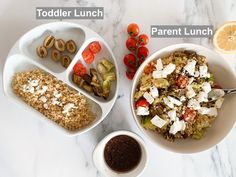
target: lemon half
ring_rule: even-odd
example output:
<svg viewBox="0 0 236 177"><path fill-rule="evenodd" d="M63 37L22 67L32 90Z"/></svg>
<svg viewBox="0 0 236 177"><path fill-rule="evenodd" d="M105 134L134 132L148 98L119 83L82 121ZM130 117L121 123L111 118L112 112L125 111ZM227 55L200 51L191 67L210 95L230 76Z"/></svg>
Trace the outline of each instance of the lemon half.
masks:
<svg viewBox="0 0 236 177"><path fill-rule="evenodd" d="M216 49L224 53L236 53L236 21L231 21L233 22L228 22L224 24L224 25L217 29L217 30L214 35L213 42L214 45Z"/></svg>

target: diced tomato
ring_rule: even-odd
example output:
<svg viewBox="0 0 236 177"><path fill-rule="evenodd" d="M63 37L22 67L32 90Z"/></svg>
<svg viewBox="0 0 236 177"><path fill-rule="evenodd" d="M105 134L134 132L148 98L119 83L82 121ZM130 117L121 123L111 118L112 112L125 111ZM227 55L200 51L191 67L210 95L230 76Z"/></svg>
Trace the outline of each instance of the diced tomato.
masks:
<svg viewBox="0 0 236 177"><path fill-rule="evenodd" d="M155 68L155 66L150 64L148 65L144 68L144 72L145 74L149 74L153 72Z"/></svg>
<svg viewBox="0 0 236 177"><path fill-rule="evenodd" d="M187 108L182 116L182 120L183 119L186 121L193 121L195 118L197 114L198 113L194 110L190 108Z"/></svg>
<svg viewBox="0 0 236 177"><path fill-rule="evenodd" d="M87 64L91 64L94 60L94 55L90 50L86 49L82 52L82 55L84 60Z"/></svg>
<svg viewBox="0 0 236 177"><path fill-rule="evenodd" d="M132 68L127 68L126 75L126 77L130 80L132 80L136 72L136 69Z"/></svg>
<svg viewBox="0 0 236 177"><path fill-rule="evenodd" d="M79 76L82 76L87 73L86 67L80 62L79 62L75 64L73 68L74 75L75 74Z"/></svg>
<svg viewBox="0 0 236 177"><path fill-rule="evenodd" d="M142 98L138 100L135 105L137 109L137 107L148 107L149 105L149 103L145 100L147 99Z"/></svg>
<svg viewBox="0 0 236 177"><path fill-rule="evenodd" d="M89 45L89 50L94 54L96 54L100 52L101 50L101 46L99 42L98 41L94 41L95 42L91 42Z"/></svg>
<svg viewBox="0 0 236 177"><path fill-rule="evenodd" d="M126 54L124 58L123 61L124 59L124 64L129 68L137 69L136 68L136 58L134 54L127 54L127 56Z"/></svg>
<svg viewBox="0 0 236 177"><path fill-rule="evenodd" d="M187 76L183 75L179 75L176 81L176 85L180 88L182 88L180 89L186 88L187 84L188 84L188 80L189 80Z"/></svg>

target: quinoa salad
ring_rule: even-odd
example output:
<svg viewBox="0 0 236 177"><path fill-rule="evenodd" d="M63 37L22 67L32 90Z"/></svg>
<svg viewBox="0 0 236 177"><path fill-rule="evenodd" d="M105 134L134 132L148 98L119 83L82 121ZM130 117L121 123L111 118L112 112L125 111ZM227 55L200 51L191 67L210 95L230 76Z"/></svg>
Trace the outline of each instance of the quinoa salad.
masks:
<svg viewBox="0 0 236 177"><path fill-rule="evenodd" d="M15 94L28 104L51 120L55 122L66 129L70 131L74 131L81 128L87 126L95 120L96 116L92 111L91 106L85 96L74 90L68 87L67 85L50 74L38 69L34 70L21 72L16 73L13 77L12 82L12 88Z"/></svg>
<svg viewBox="0 0 236 177"><path fill-rule="evenodd" d="M155 59L146 66L145 67L138 82L134 95L134 100L136 115L140 117L140 121L143 127L148 130L154 131L162 135L166 140L173 141L176 139L187 139L185 138L201 139L204 135L207 129L211 127L218 114L218 109L220 109L223 103L225 93L216 82L214 76L209 70L206 57L199 55L196 52L184 50L186 51L176 51L164 57Z"/></svg>

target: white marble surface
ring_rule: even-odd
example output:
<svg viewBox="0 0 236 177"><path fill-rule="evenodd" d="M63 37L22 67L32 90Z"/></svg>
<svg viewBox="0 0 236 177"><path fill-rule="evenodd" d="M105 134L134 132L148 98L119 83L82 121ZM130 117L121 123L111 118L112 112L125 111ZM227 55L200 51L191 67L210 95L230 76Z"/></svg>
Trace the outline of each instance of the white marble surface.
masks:
<svg viewBox="0 0 236 177"><path fill-rule="evenodd" d="M92 0L25 0L18 1L14 0L0 0L0 67L1 71L9 49L20 36L33 27L46 22L51 22L51 20L43 21L35 19L35 7L42 6L105 6L105 16L104 20L95 21L89 20L72 20L73 22L83 24L98 32L111 46L118 61L121 79L119 93L119 97L112 111L104 121L91 131L80 136L71 138L62 135L37 120L34 116L15 106L3 95L1 82L0 87L0 109L1 113L0 118L0 177L89 177L102 176L95 168L92 161L92 151L101 138L110 132L120 129L127 129L142 135L138 129L132 117L129 105L129 98L131 83L124 77L125 69L122 62L122 58L127 52L124 44L127 37L125 31L128 23L133 22L140 24L142 32L149 33L150 25L155 24L212 24L216 26L228 20L235 20L236 16L236 0L180 0L176 1L170 0L147 0L143 1L131 0L102 0L98 1ZM218 145L207 151L192 155L184 155L168 152L154 145L147 140L147 147L150 154L150 161L147 168L142 176L147 177L155 176L176 177L231 177L236 176L236 153L235 149L236 143L236 127L234 127L230 134ZM150 39L149 49L151 53L161 48L171 44L183 42L192 42L206 46L212 47L210 40L188 39ZM235 55L226 55L227 59L235 70ZM1 73L0 82L2 79L2 71Z"/></svg>

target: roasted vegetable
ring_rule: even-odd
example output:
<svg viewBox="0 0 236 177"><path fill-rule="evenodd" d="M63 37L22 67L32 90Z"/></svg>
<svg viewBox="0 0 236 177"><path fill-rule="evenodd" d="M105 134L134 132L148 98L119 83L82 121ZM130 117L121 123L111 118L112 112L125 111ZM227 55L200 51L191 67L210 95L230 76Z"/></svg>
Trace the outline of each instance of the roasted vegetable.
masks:
<svg viewBox="0 0 236 177"><path fill-rule="evenodd" d="M111 84L109 80L105 80L104 82L103 80L103 87L102 85L103 89L104 97L105 99L109 97L110 92Z"/></svg>
<svg viewBox="0 0 236 177"><path fill-rule="evenodd" d="M107 70L107 72L111 71L114 67L114 66L110 61L106 59L103 59L99 62L104 65Z"/></svg>
<svg viewBox="0 0 236 177"><path fill-rule="evenodd" d="M107 70L105 66L101 63L100 62L97 66L97 69L99 73L103 75L103 74L107 73Z"/></svg>
<svg viewBox="0 0 236 177"><path fill-rule="evenodd" d="M103 77L104 80L115 81L116 79L116 77L115 72L111 72L104 74Z"/></svg>
<svg viewBox="0 0 236 177"><path fill-rule="evenodd" d="M150 130L155 130L156 128L156 126L151 123L151 118L149 117L144 117L141 119L141 123L144 128Z"/></svg>

